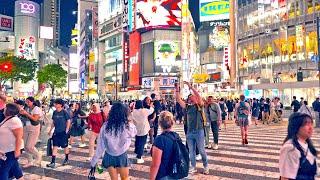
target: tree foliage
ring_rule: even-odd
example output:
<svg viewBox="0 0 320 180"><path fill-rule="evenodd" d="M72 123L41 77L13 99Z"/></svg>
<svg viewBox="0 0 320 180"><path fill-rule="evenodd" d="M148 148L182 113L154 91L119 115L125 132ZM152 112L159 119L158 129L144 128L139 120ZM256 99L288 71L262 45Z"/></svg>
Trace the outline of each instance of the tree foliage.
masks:
<svg viewBox="0 0 320 180"><path fill-rule="evenodd" d="M0 57L0 86L2 87L6 82L11 80L16 81L21 81L22 83L26 83L34 79L36 70L38 66L38 64L35 59L31 60L28 60L20 57L10 56L6 56L4 57Z"/></svg>
<svg viewBox="0 0 320 180"><path fill-rule="evenodd" d="M52 91L52 95L54 94L55 88L62 88L66 86L67 82L67 71L63 69L61 65L59 64L49 64L45 66L43 66L45 67L38 71L37 76L38 81L40 84L44 83L50 86L50 87Z"/></svg>

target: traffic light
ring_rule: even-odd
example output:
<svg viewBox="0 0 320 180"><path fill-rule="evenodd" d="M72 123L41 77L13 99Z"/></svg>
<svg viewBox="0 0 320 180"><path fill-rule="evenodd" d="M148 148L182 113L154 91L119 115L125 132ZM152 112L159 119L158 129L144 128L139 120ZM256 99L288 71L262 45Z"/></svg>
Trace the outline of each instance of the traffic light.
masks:
<svg viewBox="0 0 320 180"><path fill-rule="evenodd" d="M303 80L303 75L302 71L298 71L300 72L297 72L297 80L298 82L302 82Z"/></svg>

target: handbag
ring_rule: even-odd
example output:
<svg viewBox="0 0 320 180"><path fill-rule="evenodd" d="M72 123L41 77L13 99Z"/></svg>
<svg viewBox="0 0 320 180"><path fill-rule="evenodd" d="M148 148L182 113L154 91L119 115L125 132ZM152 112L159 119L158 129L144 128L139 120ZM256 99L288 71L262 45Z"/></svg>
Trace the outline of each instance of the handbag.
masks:
<svg viewBox="0 0 320 180"><path fill-rule="evenodd" d="M49 138L47 142L47 156L52 156L52 138Z"/></svg>

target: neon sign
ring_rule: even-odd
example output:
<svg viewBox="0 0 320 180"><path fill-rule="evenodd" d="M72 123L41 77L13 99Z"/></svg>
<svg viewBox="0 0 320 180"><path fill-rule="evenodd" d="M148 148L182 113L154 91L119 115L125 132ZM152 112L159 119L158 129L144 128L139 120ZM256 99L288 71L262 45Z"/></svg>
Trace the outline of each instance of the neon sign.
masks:
<svg viewBox="0 0 320 180"><path fill-rule="evenodd" d="M21 13L32 14L35 12L35 6L33 4L25 3L20 3Z"/></svg>

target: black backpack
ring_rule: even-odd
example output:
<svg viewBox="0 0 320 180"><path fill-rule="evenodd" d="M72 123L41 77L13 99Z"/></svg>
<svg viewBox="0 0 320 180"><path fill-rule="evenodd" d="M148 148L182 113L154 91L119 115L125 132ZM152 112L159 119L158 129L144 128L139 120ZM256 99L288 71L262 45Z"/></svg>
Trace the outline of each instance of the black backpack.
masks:
<svg viewBox="0 0 320 180"><path fill-rule="evenodd" d="M187 177L189 172L189 161L190 163L189 155L188 151L186 147L182 142L181 138L177 135L174 133L165 133L164 135L169 138L173 141L173 149L171 157L172 160L168 168L169 170L169 176L174 179L181 179Z"/></svg>

